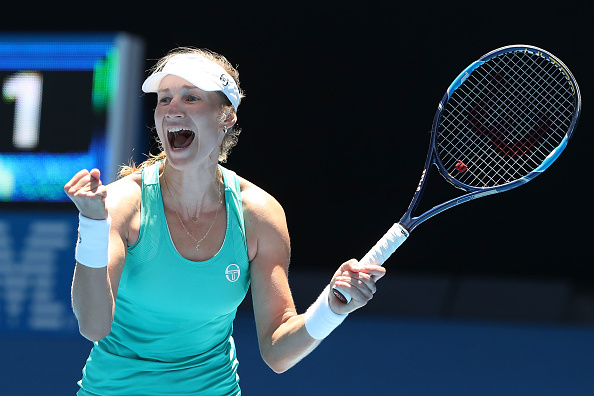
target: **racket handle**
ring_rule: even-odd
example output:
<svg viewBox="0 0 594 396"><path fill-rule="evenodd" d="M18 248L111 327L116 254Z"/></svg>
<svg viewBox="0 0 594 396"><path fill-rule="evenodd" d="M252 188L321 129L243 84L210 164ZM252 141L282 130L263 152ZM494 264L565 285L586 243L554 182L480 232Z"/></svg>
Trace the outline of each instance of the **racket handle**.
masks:
<svg viewBox="0 0 594 396"><path fill-rule="evenodd" d="M364 257L359 262L363 265L374 264L382 265L407 238L410 233L399 223L395 223L388 231ZM348 292L335 286L332 291L337 298L345 304L350 302L352 298Z"/></svg>

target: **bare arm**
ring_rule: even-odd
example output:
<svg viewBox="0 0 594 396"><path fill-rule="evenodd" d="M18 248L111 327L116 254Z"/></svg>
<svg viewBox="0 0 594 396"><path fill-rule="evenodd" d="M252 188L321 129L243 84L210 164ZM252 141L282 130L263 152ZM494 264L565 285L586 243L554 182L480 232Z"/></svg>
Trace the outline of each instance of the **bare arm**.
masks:
<svg viewBox="0 0 594 396"><path fill-rule="evenodd" d="M66 184L65 191L79 209L81 215L96 220L106 219L109 213L112 220L109 236L108 265L102 268L91 268L77 262L74 273L71 293L73 310L78 321L80 333L86 338L92 341L98 341L110 333L112 324L118 285L125 260L129 226L134 216L134 192L130 190L131 182L119 181L114 183L108 187L101 184L99 171L95 169L90 172L84 170L78 173ZM122 197L128 196L127 200Z"/></svg>
<svg viewBox="0 0 594 396"><path fill-rule="evenodd" d="M86 338L92 341L97 341L110 334L115 307L115 299L117 295L117 286L125 260L125 244L113 227L110 232L109 253L109 262L108 267L100 268L91 268L77 262L75 268L72 285L71 294L73 311L78 321L80 333Z"/></svg>
<svg viewBox="0 0 594 396"><path fill-rule="evenodd" d="M291 294L288 281L288 269L290 254L290 242L284 212L276 200L256 187L251 188L243 195L246 208L246 225L248 232L248 246L251 262L252 292L255 317L261 354L266 363L277 373L286 371L297 363L317 347L322 342L311 337L306 328L303 314L297 314ZM330 306L335 313L342 314L348 313L366 304L372 297L375 290L375 281L383 276L385 272L384 268L374 265L360 269L355 259L340 266L333 277L331 283L337 282L352 291L353 300L347 305L340 302L333 295L329 297ZM369 277L374 274L374 280Z"/></svg>

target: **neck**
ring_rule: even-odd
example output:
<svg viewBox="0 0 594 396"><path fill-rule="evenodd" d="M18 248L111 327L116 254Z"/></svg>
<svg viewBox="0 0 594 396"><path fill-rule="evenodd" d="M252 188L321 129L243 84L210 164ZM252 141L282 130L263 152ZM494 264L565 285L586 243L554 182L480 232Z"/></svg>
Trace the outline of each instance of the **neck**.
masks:
<svg viewBox="0 0 594 396"><path fill-rule="evenodd" d="M221 202L222 193L224 189L223 184L222 175L218 169L217 163L204 168L198 168L190 170L180 170L173 168L165 159L165 164L161 176L161 180L165 185L165 189L172 199L175 206L179 206L180 215L191 217L198 214L203 211L215 210Z"/></svg>

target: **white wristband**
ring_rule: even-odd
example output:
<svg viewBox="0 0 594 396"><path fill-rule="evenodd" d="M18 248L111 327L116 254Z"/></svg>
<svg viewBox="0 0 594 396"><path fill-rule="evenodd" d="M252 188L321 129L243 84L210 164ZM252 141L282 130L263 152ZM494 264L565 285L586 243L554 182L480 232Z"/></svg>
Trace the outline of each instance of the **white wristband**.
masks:
<svg viewBox="0 0 594 396"><path fill-rule="evenodd" d="M318 298L308 309L304 315L305 326L307 331L312 338L320 340L326 337L337 327L341 324L348 315L349 314L337 314L333 312L328 303L328 299L330 290L329 284L323 291Z"/></svg>
<svg viewBox="0 0 594 396"><path fill-rule="evenodd" d="M108 266L108 251L109 235L111 223L111 216L104 220L94 220L86 217L79 214L79 220L78 239L75 252L75 257L77 262L88 267L95 268L102 268Z"/></svg>

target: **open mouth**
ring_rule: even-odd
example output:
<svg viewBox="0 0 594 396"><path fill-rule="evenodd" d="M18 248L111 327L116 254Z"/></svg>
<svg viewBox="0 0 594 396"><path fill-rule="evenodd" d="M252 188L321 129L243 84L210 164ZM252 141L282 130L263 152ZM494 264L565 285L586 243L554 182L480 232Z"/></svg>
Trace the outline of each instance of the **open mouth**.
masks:
<svg viewBox="0 0 594 396"><path fill-rule="evenodd" d="M180 129L174 128L168 130L167 135L170 146L175 150L180 150L185 148L189 146L193 142L195 135L193 131L185 129L179 128Z"/></svg>

